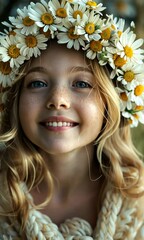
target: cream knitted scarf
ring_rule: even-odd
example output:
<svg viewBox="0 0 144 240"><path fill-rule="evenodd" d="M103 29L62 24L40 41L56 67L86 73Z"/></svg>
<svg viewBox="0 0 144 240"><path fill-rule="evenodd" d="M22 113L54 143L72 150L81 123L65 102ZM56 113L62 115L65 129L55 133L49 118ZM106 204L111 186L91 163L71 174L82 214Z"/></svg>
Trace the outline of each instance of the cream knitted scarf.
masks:
<svg viewBox="0 0 144 240"><path fill-rule="evenodd" d="M79 218L68 219L58 227L57 225L53 223L49 217L45 215L34 209L30 209L28 219L26 225L25 233L28 240L134 240L138 230L143 224L143 220L137 217L137 202L131 202L123 198L120 193L109 190L106 195L103 204L98 220L97 224L95 229L93 230L88 222ZM0 236L0 240L16 240L21 239L20 228L19 226L15 226L15 231L8 223L2 222L4 223L0 223L0 233L3 232Z"/></svg>

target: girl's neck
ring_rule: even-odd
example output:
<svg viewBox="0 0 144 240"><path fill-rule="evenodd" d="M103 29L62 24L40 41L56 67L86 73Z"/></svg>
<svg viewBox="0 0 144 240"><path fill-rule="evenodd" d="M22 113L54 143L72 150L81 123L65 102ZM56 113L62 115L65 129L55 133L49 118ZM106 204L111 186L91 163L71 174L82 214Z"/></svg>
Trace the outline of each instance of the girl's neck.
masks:
<svg viewBox="0 0 144 240"><path fill-rule="evenodd" d="M46 155L44 152L44 158L51 173L54 179L55 183L55 188L56 192L59 192L65 194L65 197L70 195L74 192L79 191L79 189L87 186L90 182L94 182L95 180L96 179L100 177L99 167L93 167L93 163L94 164L96 165L93 160L97 161L94 158L94 147L93 145L89 145L89 146L77 151L69 153L56 155Z"/></svg>
<svg viewBox="0 0 144 240"><path fill-rule="evenodd" d="M45 208L40 211L50 217L54 223L59 224L63 222L68 218L78 217L82 218L86 220L90 223L92 227L95 227L96 222L100 206L101 191L104 180L103 176L101 174L98 162L94 155L94 146L88 146L79 151L63 155L57 155L59 156L52 155L48 155L42 154L47 164L48 168L52 174L54 179L54 188L53 192L52 197L49 203ZM46 198L47 194L47 185L43 181L37 189L33 189L32 194L33 198L36 205L41 203Z"/></svg>

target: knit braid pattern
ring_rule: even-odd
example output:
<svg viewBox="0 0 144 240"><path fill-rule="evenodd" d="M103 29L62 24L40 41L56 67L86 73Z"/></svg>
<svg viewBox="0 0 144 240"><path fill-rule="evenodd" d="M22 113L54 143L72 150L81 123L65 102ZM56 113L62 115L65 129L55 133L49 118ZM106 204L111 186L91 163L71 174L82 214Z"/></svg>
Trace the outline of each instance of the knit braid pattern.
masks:
<svg viewBox="0 0 144 240"><path fill-rule="evenodd" d="M35 210L31 209L29 215L26 226L26 235L28 240L37 240L35 239L42 240L48 240L46 239L55 240L64 240L63 236L62 235L59 231L57 225L53 223L52 222L48 216L44 215L39 212Z"/></svg>
<svg viewBox="0 0 144 240"><path fill-rule="evenodd" d="M50 218L46 216L35 210L31 210L27 223L26 228L26 235L28 240L36 240L34 239L43 240L93 240L91 236L93 231L89 223L88 223L84 220L78 218L74 218L66 220L63 224L61 224L59 230L58 228L50 219Z"/></svg>
<svg viewBox="0 0 144 240"><path fill-rule="evenodd" d="M60 225L60 228L59 228L64 238L64 239L69 240L82 240L86 239L88 240L92 240L93 238L91 237L93 233L93 231L90 225L87 221L78 218L75 218L71 219L67 219L64 223Z"/></svg>
<svg viewBox="0 0 144 240"><path fill-rule="evenodd" d="M131 240L135 239L135 238L140 227L142 227L143 223L143 220L138 219L137 214L137 202L129 203L131 202L125 201L124 202L121 211L121 212L118 217L117 224L117 230L115 236L114 234L114 239L116 240L120 240L122 239L127 240L131 239Z"/></svg>
<svg viewBox="0 0 144 240"><path fill-rule="evenodd" d="M16 230L15 227L16 226L11 223L8 223L5 219L4 217L4 219L0 219L0 240L21 240L20 236Z"/></svg>
<svg viewBox="0 0 144 240"><path fill-rule="evenodd" d="M113 240L114 238L113 239L116 229L116 227L117 217L121 208L123 200L122 199L122 195L121 197L120 193L115 193L112 191L108 191L101 210L99 218L97 224L94 234L94 239L97 240Z"/></svg>
<svg viewBox="0 0 144 240"><path fill-rule="evenodd" d="M49 217L30 207L29 211L29 215L26 224L25 234L27 240L135 240L136 235L139 228L142 232L141 235L139 240L144 239L141 237L144 233L144 220L138 218L137 213L137 205L136 201L130 201L122 197L120 193L116 192L111 189L108 191L104 200L102 208L98 218L97 225L94 231L92 229L89 223L83 219L77 218L68 219L58 227L57 225L53 223ZM17 224L17 226L0 221L0 240L21 240L20 228ZM13 226L15 230L11 227Z"/></svg>

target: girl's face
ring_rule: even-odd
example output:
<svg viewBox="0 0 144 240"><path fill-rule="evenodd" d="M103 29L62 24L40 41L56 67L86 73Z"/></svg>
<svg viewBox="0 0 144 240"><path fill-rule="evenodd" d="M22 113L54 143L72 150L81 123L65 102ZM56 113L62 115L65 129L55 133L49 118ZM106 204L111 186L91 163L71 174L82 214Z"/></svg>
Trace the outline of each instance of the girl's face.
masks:
<svg viewBox="0 0 144 240"><path fill-rule="evenodd" d="M53 42L48 49L43 52L39 58L34 59L26 74L20 96L19 109L20 122L25 135L36 145L43 151L45 151L50 154L60 154L74 151L78 151L85 146L92 145L94 141L100 132L103 122L104 106L96 85L96 81L91 70L85 61L82 52L68 49L63 45L59 45Z"/></svg>

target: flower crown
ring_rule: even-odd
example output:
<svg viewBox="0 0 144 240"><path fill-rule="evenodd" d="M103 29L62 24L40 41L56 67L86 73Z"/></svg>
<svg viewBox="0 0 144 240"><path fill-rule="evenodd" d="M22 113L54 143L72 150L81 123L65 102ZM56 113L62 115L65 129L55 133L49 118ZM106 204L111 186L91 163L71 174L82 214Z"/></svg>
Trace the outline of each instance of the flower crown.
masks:
<svg viewBox="0 0 144 240"><path fill-rule="evenodd" d="M98 62L101 66L108 65L111 70L110 77L116 86L116 90L119 95L121 112L122 116L128 120L132 127L137 126L139 122L144 123L144 66L143 62L144 56L144 50L140 48L144 41L141 39L136 40L136 35L133 31L134 25L132 22L131 26L125 29L125 20L115 18L111 15L104 16L101 12L105 9L102 3L98 4L92 0L64 0L60 1L56 0L50 0L47 2L43 0L36 3L31 2L28 6L21 9L17 9L17 17L9 17L9 22L2 22L8 29L1 33L0 38L0 83L3 88L10 87L15 81L15 77L21 65L27 60L34 56L35 58L41 55L41 50L47 49L47 41L56 37L59 44L66 44L68 48L73 48L77 50L81 49L85 51L86 57L92 60L96 58Z"/></svg>

